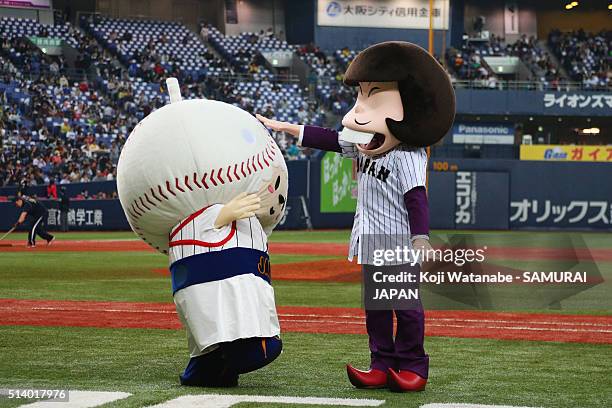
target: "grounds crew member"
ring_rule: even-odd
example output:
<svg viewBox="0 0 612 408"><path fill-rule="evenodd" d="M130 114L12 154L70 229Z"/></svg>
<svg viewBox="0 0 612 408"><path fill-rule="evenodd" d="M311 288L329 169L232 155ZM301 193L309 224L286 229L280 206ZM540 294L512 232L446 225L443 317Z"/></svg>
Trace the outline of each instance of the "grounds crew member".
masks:
<svg viewBox="0 0 612 408"><path fill-rule="evenodd" d="M28 234L28 247L33 248L36 246L36 236L39 236L50 244L55 239L54 236L48 233L45 228L48 211L44 205L34 198L26 196L17 196L15 201L16 206L22 209L22 211L17 222L16 222L15 227L23 223L28 219L30 220L31 224Z"/></svg>

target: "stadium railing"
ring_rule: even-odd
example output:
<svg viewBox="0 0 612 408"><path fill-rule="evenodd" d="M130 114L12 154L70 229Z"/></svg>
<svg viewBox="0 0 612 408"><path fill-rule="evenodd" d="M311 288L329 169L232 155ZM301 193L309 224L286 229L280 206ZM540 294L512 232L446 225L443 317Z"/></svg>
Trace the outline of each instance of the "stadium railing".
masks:
<svg viewBox="0 0 612 408"><path fill-rule="evenodd" d="M275 75L268 78L262 79L255 76L251 74L241 73L236 73L231 75L223 74L215 75L214 78L225 81L230 82L258 81L265 81L275 83L297 83L301 81L298 76L294 74L282 75Z"/></svg>
<svg viewBox="0 0 612 408"><path fill-rule="evenodd" d="M454 88L473 89L509 90L530 90L563 91L584 90L589 91L611 91L612 89L608 87L594 86L589 86L579 82L561 82L557 84L546 83L539 81L497 80L495 86L490 86L486 81L478 80L453 80Z"/></svg>
<svg viewBox="0 0 612 408"><path fill-rule="evenodd" d="M497 79L494 87L485 81L479 80L460 80L452 79L453 85L456 89L480 89L503 90L529 90L552 91L574 91L578 90L589 91L612 91L611 87L591 86L587 85L581 82L573 82L565 81L555 84L538 81L502 80ZM333 77L318 77L318 85L337 85L342 83Z"/></svg>

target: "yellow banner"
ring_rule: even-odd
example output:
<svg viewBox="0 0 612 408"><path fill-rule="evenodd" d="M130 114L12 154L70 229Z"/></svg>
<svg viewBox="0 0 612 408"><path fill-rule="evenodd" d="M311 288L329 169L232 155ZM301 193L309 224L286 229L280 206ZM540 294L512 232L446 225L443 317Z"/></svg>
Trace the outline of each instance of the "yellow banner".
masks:
<svg viewBox="0 0 612 408"><path fill-rule="evenodd" d="M604 162L612 162L612 146L574 145L520 145L520 160L558 161Z"/></svg>

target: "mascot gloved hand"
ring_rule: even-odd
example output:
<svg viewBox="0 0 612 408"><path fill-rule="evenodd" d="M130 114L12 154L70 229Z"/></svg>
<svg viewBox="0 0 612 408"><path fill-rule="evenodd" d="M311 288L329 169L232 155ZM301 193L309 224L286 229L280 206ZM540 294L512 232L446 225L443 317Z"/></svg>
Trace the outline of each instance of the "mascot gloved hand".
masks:
<svg viewBox="0 0 612 408"><path fill-rule="evenodd" d="M130 134L119 159L117 181L119 197L131 227L139 237L156 250L169 256L173 295L178 314L187 332L190 361L180 377L181 384L195 386L236 386L239 375L262 367L273 361L281 352L280 328L276 311L267 250L267 238L284 214L288 188L287 169L281 152L265 127L248 113L232 105L212 100L181 100L177 79L171 78L167 80L171 103L152 113L141 121Z"/></svg>
<svg viewBox="0 0 612 408"><path fill-rule="evenodd" d="M446 134L453 122L455 110L455 95L448 75L439 63L422 48L409 42L393 41L373 45L358 54L346 71L344 81L346 85L356 87L358 92L355 104L342 120L343 131L339 133L331 129L293 124L257 117L269 128L297 136L299 145L335 152L355 160L358 180L357 209L350 242L349 259L357 258L365 274L371 273L370 267L373 263L371 248L394 250L398 247L429 250L429 218L426 185L427 154L424 147L433 145ZM394 391L419 391L425 388L428 376L429 358L424 349L424 314L420 301L410 308L366 309L366 326L369 337L371 361L369 370L363 371L347 365L347 372L350 382L358 388L379 388L388 387ZM397 330L394 337L394 314L397 321Z"/></svg>

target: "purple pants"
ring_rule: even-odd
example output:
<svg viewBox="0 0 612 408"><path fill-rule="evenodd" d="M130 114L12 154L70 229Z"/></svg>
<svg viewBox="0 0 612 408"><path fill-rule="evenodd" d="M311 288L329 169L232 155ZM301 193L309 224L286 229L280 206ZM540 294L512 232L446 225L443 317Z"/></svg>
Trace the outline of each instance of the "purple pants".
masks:
<svg viewBox="0 0 612 408"><path fill-rule="evenodd" d="M428 378L429 357L424 350L424 312L421 306L418 310L366 310L366 326L369 338L369 345L371 353L371 368L385 371L389 368L412 371L424 378ZM393 326L393 316L394 312L397 320L397 331L394 339Z"/></svg>

